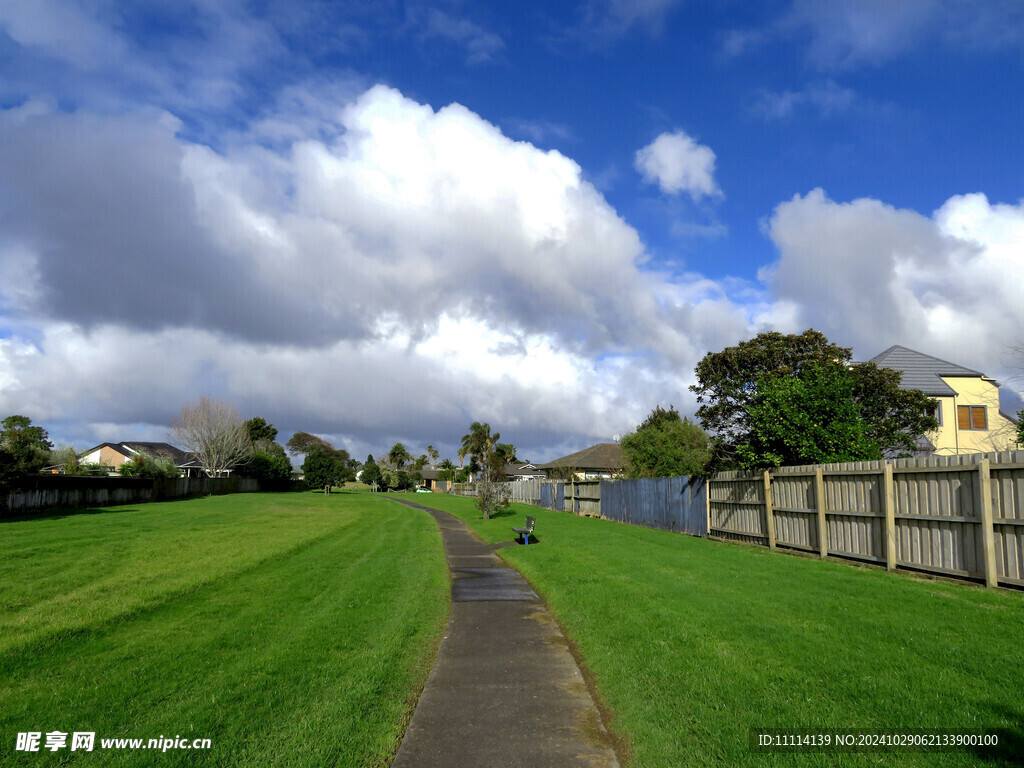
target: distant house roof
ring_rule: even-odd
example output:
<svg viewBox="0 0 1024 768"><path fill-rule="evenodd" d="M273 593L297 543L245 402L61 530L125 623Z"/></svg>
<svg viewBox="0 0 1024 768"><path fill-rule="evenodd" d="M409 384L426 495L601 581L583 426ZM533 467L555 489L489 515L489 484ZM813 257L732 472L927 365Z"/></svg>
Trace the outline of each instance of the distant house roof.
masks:
<svg viewBox="0 0 1024 768"><path fill-rule="evenodd" d="M175 465L180 466L195 461L195 456L169 444L164 442L133 442L120 443L125 447L135 452L146 453L157 458L168 458L174 461Z"/></svg>
<svg viewBox="0 0 1024 768"><path fill-rule="evenodd" d="M545 473L532 464L519 462L507 463L504 470L505 476L510 477L528 478L537 477L546 477Z"/></svg>
<svg viewBox="0 0 1024 768"><path fill-rule="evenodd" d="M957 394L940 376L984 377L983 373L900 346L894 345L869 361L879 366L899 370L903 375L899 386L904 389L918 389L930 396L953 396Z"/></svg>
<svg viewBox="0 0 1024 768"><path fill-rule="evenodd" d="M137 453L145 453L157 458L169 458L179 467L190 465L199 466L193 454L181 450L167 443L159 442L148 442L129 441L118 443L104 442L83 452L82 456L89 454L104 447L110 448L127 457Z"/></svg>
<svg viewBox="0 0 1024 768"><path fill-rule="evenodd" d="M556 459L544 464L536 465L538 469L569 468L579 470L597 470L612 471L619 470L625 465L621 445L617 443L600 443L572 454Z"/></svg>

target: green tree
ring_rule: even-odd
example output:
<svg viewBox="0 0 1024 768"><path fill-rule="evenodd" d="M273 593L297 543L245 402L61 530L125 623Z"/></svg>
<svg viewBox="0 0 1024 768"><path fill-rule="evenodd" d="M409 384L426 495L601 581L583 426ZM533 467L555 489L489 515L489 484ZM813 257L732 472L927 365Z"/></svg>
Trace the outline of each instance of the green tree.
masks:
<svg viewBox="0 0 1024 768"><path fill-rule="evenodd" d="M505 465L504 457L495 448L500 438L500 433L491 433L491 426L486 423L474 422L470 427L469 432L461 439L460 456L467 455L472 457L470 469L475 469L479 474L477 478L477 507L481 510L484 520L509 510L509 493L507 485L502 482Z"/></svg>
<svg viewBox="0 0 1024 768"><path fill-rule="evenodd" d="M426 451L429 458L431 468L436 468L438 460L440 455L438 450L432 445L428 445Z"/></svg>
<svg viewBox="0 0 1024 768"><path fill-rule="evenodd" d="M702 426L714 436L711 468L717 470L742 466L737 452L739 445L750 445L755 438L751 410L757 397L764 395L763 387L769 379L798 377L811 366L839 366L854 383L849 396L866 426L867 436L877 444L882 452L912 453L918 437L937 428L937 420L930 414L935 402L918 391L899 389L900 373L868 363L857 365L850 364L850 349L833 344L820 332L810 329L799 335L786 335L775 332L761 334L736 346L705 355L696 367L697 383L690 387L700 404L697 414Z"/></svg>
<svg viewBox="0 0 1024 768"><path fill-rule="evenodd" d="M462 437L459 454L461 459L467 455L471 457L471 471L481 472L486 469L486 459L500 439L500 433L491 434L491 426L487 423L473 422L467 434Z"/></svg>
<svg viewBox="0 0 1024 768"><path fill-rule="evenodd" d="M398 470L402 469L408 461L412 458L410 453L401 442L396 442L389 451L388 456L388 461L392 467Z"/></svg>
<svg viewBox="0 0 1024 768"><path fill-rule="evenodd" d="M49 440L47 431L40 426L32 426L30 418L20 415L12 415L5 418L0 424L0 449L9 454L18 474L33 474L46 465L53 445Z"/></svg>
<svg viewBox="0 0 1024 768"><path fill-rule="evenodd" d="M282 449L280 453L275 451L259 450L254 451L245 464L239 466L237 472L239 476L274 482L282 482L291 479L292 466L290 461Z"/></svg>
<svg viewBox="0 0 1024 768"><path fill-rule="evenodd" d="M446 458L439 463L438 479L447 482L455 482L458 474L458 469L452 461L451 459Z"/></svg>
<svg viewBox="0 0 1024 768"><path fill-rule="evenodd" d="M499 455L504 464L513 463L517 461L516 453L516 449L514 445L510 443L497 443L494 448L495 452Z"/></svg>
<svg viewBox="0 0 1024 768"><path fill-rule="evenodd" d="M659 404L636 430L622 438L621 444L627 463L627 474L633 478L685 476L702 474L711 454L709 438L701 428L688 419L682 419L675 408L663 409Z"/></svg>
<svg viewBox="0 0 1024 768"><path fill-rule="evenodd" d="M278 430L264 419L260 417L255 417L246 421L245 425L251 441L255 445L264 441L267 443L274 443L278 434Z"/></svg>
<svg viewBox="0 0 1024 768"><path fill-rule="evenodd" d="M902 374L899 370L879 367L875 363L867 362L848 367L854 381L852 398L867 428L867 436L879 446L883 453L912 455L917 449L917 438L937 430L938 422L935 413L936 401L919 390L899 388Z"/></svg>
<svg viewBox="0 0 1024 768"><path fill-rule="evenodd" d="M298 431L287 441L286 446L287 450L293 455L308 454L316 449L321 450L333 450L333 446L329 443L321 438L306 432Z"/></svg>
<svg viewBox="0 0 1024 768"><path fill-rule="evenodd" d="M83 473L77 450L70 444L62 444L51 451L47 461L47 466L58 466L62 468L62 473L67 476L72 476L82 474Z"/></svg>
<svg viewBox="0 0 1024 768"><path fill-rule="evenodd" d="M762 469L776 466L876 460L882 457L882 451L871 434L870 426L861 415L853 398L857 380L846 368L836 363L824 364L812 363L802 369L798 375L789 377L763 376L758 380L749 413L751 431L747 441L736 446L739 466L749 469Z"/></svg>
<svg viewBox="0 0 1024 768"><path fill-rule="evenodd" d="M382 484L381 470L378 464L376 463L371 453L363 464L359 481L376 488Z"/></svg>
<svg viewBox="0 0 1024 768"><path fill-rule="evenodd" d="M304 473L306 482L311 487L328 489L334 486L344 485L346 474L348 470L346 465L347 455L344 451L337 451L333 450L313 450L306 454L302 469Z"/></svg>
<svg viewBox="0 0 1024 768"><path fill-rule="evenodd" d="M1024 409L1017 412L1017 418L1018 420L1016 425L1017 443L1020 448L1024 448Z"/></svg>

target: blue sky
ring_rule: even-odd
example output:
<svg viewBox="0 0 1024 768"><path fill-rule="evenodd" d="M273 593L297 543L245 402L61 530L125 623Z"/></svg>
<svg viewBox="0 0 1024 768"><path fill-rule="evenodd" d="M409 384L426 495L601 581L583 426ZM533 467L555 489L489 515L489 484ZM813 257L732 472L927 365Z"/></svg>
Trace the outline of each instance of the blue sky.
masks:
<svg viewBox="0 0 1024 768"><path fill-rule="evenodd" d="M546 458L624 433L658 403L692 413L692 370L699 357L767 329L795 332L814 326L865 359L896 343L985 371L1013 387L1024 320L1024 209L1021 205L1024 9L1018 2L931 0L744 3L659 0L544 3L115 2L111 0L35 0L0 7L0 387L0 411L25 413L76 445L143 436L160 440L181 405L209 393L291 431L317 431L361 456L397 441L453 447L471 420L488 420L532 458Z"/></svg>

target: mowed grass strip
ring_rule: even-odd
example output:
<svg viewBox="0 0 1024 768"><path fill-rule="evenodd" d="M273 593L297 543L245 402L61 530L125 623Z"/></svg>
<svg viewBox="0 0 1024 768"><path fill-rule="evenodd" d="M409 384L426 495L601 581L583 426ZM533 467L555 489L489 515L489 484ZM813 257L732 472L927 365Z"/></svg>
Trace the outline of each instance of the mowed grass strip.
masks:
<svg viewBox="0 0 1024 768"><path fill-rule="evenodd" d="M645 768L712 765L1018 765L1024 752L1024 594L944 581L923 580L878 569L785 554L513 504L515 516L482 521L472 499L434 495L423 503L457 514L489 542L509 541L527 513L536 516L537 545L503 548L498 552L532 582L566 628L614 715L614 728L630 741L633 765ZM758 753L749 750L749 729L809 728L826 734L846 729L929 729L999 735L996 749L903 753L888 752Z"/></svg>
<svg viewBox="0 0 1024 768"><path fill-rule="evenodd" d="M428 515L362 493L331 494L244 494L103 510L93 514L0 523L0 639L0 765L381 766L390 762L432 662L448 612L449 580L437 525ZM122 751L15 753L18 731L94 731L100 737L212 739L210 751Z"/></svg>

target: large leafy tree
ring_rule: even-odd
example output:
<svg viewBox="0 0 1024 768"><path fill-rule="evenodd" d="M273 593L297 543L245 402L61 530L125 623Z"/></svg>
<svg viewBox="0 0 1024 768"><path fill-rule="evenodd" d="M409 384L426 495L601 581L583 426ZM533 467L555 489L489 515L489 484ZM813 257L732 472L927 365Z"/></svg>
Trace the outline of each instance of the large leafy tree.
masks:
<svg viewBox="0 0 1024 768"><path fill-rule="evenodd" d="M307 454L302 467L307 484L315 488L328 488L334 486L344 485L348 472L347 463L348 455L346 451L326 450L314 450Z"/></svg>
<svg viewBox="0 0 1024 768"><path fill-rule="evenodd" d="M315 435L302 431L298 431L286 442L286 448L292 455L307 454L315 450L333 450L333 446L325 440Z"/></svg>
<svg viewBox="0 0 1024 768"><path fill-rule="evenodd" d="M366 460L363 464L360 476L360 481L375 488L382 484L382 478L381 469L375 461L373 455L369 454Z"/></svg>
<svg viewBox="0 0 1024 768"><path fill-rule="evenodd" d="M882 452L853 398L856 380L845 367L835 363L826 364L810 363L795 376L783 377L759 377L748 413L751 429L746 441L737 446L738 463L742 468L757 469L777 466L872 460L881 458Z"/></svg>
<svg viewBox="0 0 1024 768"><path fill-rule="evenodd" d="M278 430L264 419L260 417L255 417L246 421L245 425L252 443L257 444L263 441L270 443L274 443L278 434Z"/></svg>
<svg viewBox="0 0 1024 768"><path fill-rule="evenodd" d="M900 372L867 364L851 365L850 349L832 343L820 332L810 329L799 335L786 335L776 332L764 333L721 351L705 355L696 367L697 383L691 386L700 406L697 413L703 427L715 436L712 468L721 469L741 466L749 462L738 457L737 448L759 438L755 433L764 423L754 420L750 413L756 402L764 402L765 390L771 380L786 378L799 379L804 372L816 366L838 366L854 385L844 397L852 401L865 426L867 438L874 441L882 452L910 453L914 450L917 437L937 429L937 420L930 414L935 402L917 390L899 389ZM837 393L847 389L834 387L830 391Z"/></svg>
<svg viewBox="0 0 1024 768"><path fill-rule="evenodd" d="M636 430L622 438L621 444L627 463L627 474L633 478L684 476L696 475L702 473L711 455L708 435L697 425L688 419L682 419L675 408L663 409L659 404Z"/></svg>
<svg viewBox="0 0 1024 768"><path fill-rule="evenodd" d="M12 415L5 418L0 424L0 449L8 454L6 461L13 465L13 474L33 474L46 465L53 445L49 440L47 432L44 428L31 425L31 418L21 415Z"/></svg>
<svg viewBox="0 0 1024 768"><path fill-rule="evenodd" d="M279 430L259 416L246 420L245 425L254 450L246 462L238 467L238 474L262 480L281 482L291 479L292 466L284 448L276 440Z"/></svg>

